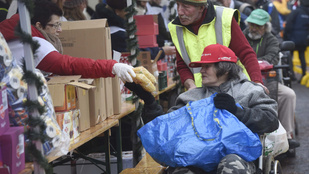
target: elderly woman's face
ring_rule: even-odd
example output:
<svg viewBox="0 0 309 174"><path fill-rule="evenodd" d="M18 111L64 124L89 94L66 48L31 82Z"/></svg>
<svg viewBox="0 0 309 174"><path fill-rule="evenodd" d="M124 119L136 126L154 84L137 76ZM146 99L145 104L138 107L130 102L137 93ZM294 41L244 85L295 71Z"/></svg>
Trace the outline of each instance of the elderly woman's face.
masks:
<svg viewBox="0 0 309 174"><path fill-rule="evenodd" d="M51 16L51 21L48 22L45 28L46 29L43 29L46 33L56 35L54 36L59 36L59 35L62 31L61 25L60 16L54 15Z"/></svg>
<svg viewBox="0 0 309 174"><path fill-rule="evenodd" d="M200 72L202 76L202 84L205 86L218 86L227 81L227 74L224 75L220 77L217 77L216 72L217 74L217 71L214 64L203 64L201 68Z"/></svg>

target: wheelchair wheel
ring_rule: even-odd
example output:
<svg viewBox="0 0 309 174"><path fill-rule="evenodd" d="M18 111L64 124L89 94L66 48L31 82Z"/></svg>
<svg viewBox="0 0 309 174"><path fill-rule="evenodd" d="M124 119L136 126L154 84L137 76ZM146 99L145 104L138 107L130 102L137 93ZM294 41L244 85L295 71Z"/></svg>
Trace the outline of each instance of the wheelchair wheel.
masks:
<svg viewBox="0 0 309 174"><path fill-rule="evenodd" d="M275 160L273 156L266 156L268 157L264 157L263 172L263 174L282 174L282 170L280 162L277 160Z"/></svg>
<svg viewBox="0 0 309 174"><path fill-rule="evenodd" d="M271 170L269 174L282 174L282 170L280 162L278 160L274 160L276 161L273 161L272 166L272 172Z"/></svg>

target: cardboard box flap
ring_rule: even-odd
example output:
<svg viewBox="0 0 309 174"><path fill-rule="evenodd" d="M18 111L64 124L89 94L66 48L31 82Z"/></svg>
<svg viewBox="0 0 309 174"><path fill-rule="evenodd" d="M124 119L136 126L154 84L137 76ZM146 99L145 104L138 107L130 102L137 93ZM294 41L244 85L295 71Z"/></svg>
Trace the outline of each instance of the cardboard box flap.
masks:
<svg viewBox="0 0 309 174"><path fill-rule="evenodd" d="M71 82L66 84L71 85L79 87L84 89L88 89L86 90L91 89L96 88L96 87L85 83L77 82Z"/></svg>
<svg viewBox="0 0 309 174"><path fill-rule="evenodd" d="M62 29L65 30L83 29L99 28L104 27L108 27L107 19L103 18L105 19L98 19L88 20L72 21L68 21L62 22Z"/></svg>
<svg viewBox="0 0 309 174"><path fill-rule="evenodd" d="M49 81L48 80L48 84L66 84L72 82L77 82L78 80L79 78L80 80L81 75L74 75L72 76L55 76L51 77Z"/></svg>

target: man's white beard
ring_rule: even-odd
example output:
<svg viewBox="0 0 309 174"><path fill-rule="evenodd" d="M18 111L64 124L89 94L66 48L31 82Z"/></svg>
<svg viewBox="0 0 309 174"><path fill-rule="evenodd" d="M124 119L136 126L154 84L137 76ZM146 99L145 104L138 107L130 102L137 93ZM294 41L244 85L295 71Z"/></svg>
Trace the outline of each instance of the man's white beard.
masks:
<svg viewBox="0 0 309 174"><path fill-rule="evenodd" d="M252 39L255 40L257 40L261 38L263 36L259 34L253 34L249 32L248 36Z"/></svg>

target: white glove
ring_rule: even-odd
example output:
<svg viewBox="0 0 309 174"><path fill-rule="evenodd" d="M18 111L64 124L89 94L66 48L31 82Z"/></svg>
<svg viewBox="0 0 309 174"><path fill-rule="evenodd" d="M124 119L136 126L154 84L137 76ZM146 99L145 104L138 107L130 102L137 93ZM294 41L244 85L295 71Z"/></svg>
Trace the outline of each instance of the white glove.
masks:
<svg viewBox="0 0 309 174"><path fill-rule="evenodd" d="M127 82L131 82L132 84L133 80L132 77L136 77L136 75L134 71L133 72L133 67L129 65L122 63L115 63L113 67L112 72L113 74L118 76L122 81Z"/></svg>

